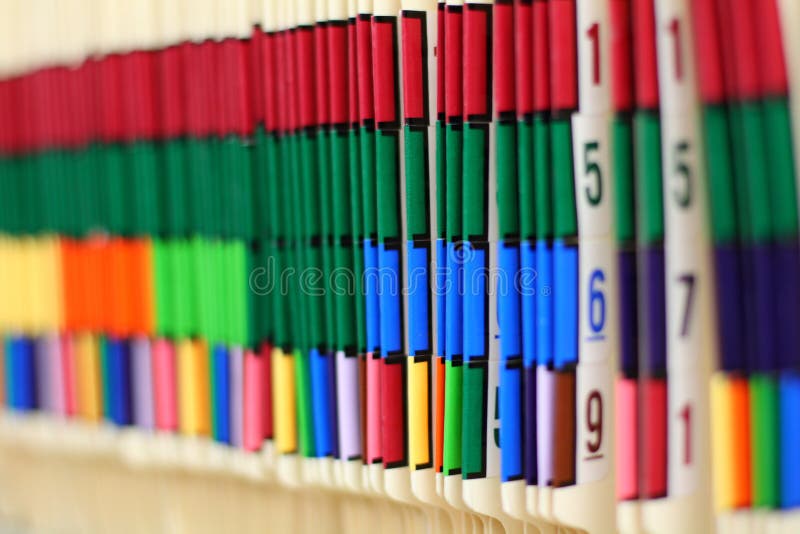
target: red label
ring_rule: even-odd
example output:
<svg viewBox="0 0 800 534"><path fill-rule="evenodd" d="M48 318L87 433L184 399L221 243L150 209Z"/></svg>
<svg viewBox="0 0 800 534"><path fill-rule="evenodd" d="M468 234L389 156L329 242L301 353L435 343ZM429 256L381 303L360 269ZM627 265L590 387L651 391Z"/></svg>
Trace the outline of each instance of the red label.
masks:
<svg viewBox="0 0 800 534"><path fill-rule="evenodd" d="M444 4L439 2L437 12L437 43L435 53L437 60L437 114L441 120L445 113L445 33L446 29Z"/></svg>
<svg viewBox="0 0 800 534"><path fill-rule="evenodd" d="M759 79L759 72L758 57L756 49L756 25L755 21L758 16L752 2L748 0L738 0L726 2L718 2L722 35L732 36L732 46L723 46L725 78L731 82L729 86L738 99L752 99L759 98L761 94Z"/></svg>
<svg viewBox="0 0 800 534"><path fill-rule="evenodd" d="M181 47L174 46L162 50L157 57L157 67L159 132L164 138L180 136L186 132L185 118L183 110L184 104L184 95L182 70L182 56Z"/></svg>
<svg viewBox="0 0 800 534"><path fill-rule="evenodd" d="M352 18L348 23L348 73L349 81L348 85L349 107L348 115L350 124L355 126L359 121L359 98L358 57L358 52L356 28L356 22Z"/></svg>
<svg viewBox="0 0 800 534"><path fill-rule="evenodd" d="M64 76L66 83L65 99L72 103L67 106L70 110L70 115L63 113L53 113L53 122L67 120L73 124L67 126L68 130L68 142L73 146L80 146L97 137L96 113L95 109L96 103L95 93L96 89L93 84L90 72L87 68L89 62L85 62L82 66L75 70L65 69Z"/></svg>
<svg viewBox="0 0 800 534"><path fill-rule="evenodd" d="M287 57L290 40L289 31L281 31L275 35L275 52L273 56L275 60L276 70L275 86L276 102L276 108L280 133L290 131L291 123L291 114L290 103L287 91L288 76Z"/></svg>
<svg viewBox="0 0 800 534"><path fill-rule="evenodd" d="M52 101L57 89L55 85L57 78L65 78L64 74L60 73L58 68L47 68L24 75L26 92L25 96L26 130L26 144L32 149L55 144L63 144L64 140L61 135L66 121L60 120L53 113L57 114L66 111Z"/></svg>
<svg viewBox="0 0 800 534"><path fill-rule="evenodd" d="M549 3L545 0L534 0L533 5L533 75L534 91L533 98L534 112L547 112L550 108L550 64L549 15Z"/></svg>
<svg viewBox="0 0 800 534"><path fill-rule="evenodd" d="M22 95L29 94L28 86L29 82L27 77L23 76L15 79L13 94L12 112L15 117L14 125L15 127L12 133L13 139L13 143L17 151L26 151L30 149L32 132L30 128L25 126L28 122L26 118L27 113L25 101Z"/></svg>
<svg viewBox="0 0 800 534"><path fill-rule="evenodd" d="M460 122L463 110L462 59L462 7L449 5L446 7L445 24L445 103L447 122L455 121Z"/></svg>
<svg viewBox="0 0 800 534"><path fill-rule="evenodd" d="M156 130L155 119L155 79L154 56L152 52L136 51L122 56L122 86L124 90L124 113L125 135L126 139L152 139Z"/></svg>
<svg viewBox="0 0 800 534"><path fill-rule="evenodd" d="M365 15L359 15L356 25L358 67L358 82L359 110L362 124L373 120L375 116L373 90L372 41L371 35L372 31L370 17Z"/></svg>
<svg viewBox="0 0 800 534"><path fill-rule="evenodd" d="M491 119L491 73L489 69L490 65L492 49L491 44L491 26L492 6L481 4L466 4L465 8L464 23L464 64L469 67L463 71L464 81L464 115L468 121L487 121Z"/></svg>
<svg viewBox="0 0 800 534"><path fill-rule="evenodd" d="M283 32L284 38L284 45L281 59L282 63L284 81L281 87L283 93L278 105L285 110L285 128L289 131L295 131L299 126L299 101L297 75L297 58L296 45L297 31L293 29Z"/></svg>
<svg viewBox="0 0 800 534"><path fill-rule="evenodd" d="M272 392L272 379L271 366L272 347L269 342L263 342L260 347L260 354L258 357L262 359L263 385L263 403L261 406L260 412L263 419L263 439L273 439Z"/></svg>
<svg viewBox="0 0 800 534"><path fill-rule="evenodd" d="M213 93L212 77L208 73L211 69L211 58L209 52L213 52L206 43L197 44L188 42L182 49L183 53L184 83L185 91L186 121L187 133L196 136L208 136L211 132L209 110Z"/></svg>
<svg viewBox="0 0 800 534"><path fill-rule="evenodd" d="M262 73L263 79L262 83L264 98L264 117L265 129L269 132L275 132L280 130L281 126L278 108L278 86L283 77L279 75L278 68L278 63L276 59L276 55L279 39L279 34L272 32L264 34L261 43Z"/></svg>
<svg viewBox="0 0 800 534"><path fill-rule="evenodd" d="M330 115L329 122L333 124L346 124L348 120L348 27L342 22L329 23L328 30L328 61L330 76Z"/></svg>
<svg viewBox="0 0 800 534"><path fill-rule="evenodd" d="M646 498L666 497L667 489L667 385L665 380L659 379L646 379L643 384L643 396L645 400L640 406L644 412L642 419L642 444L640 451L643 457L642 466L642 496Z"/></svg>
<svg viewBox="0 0 800 534"><path fill-rule="evenodd" d="M265 35L258 27L254 27L252 36L247 45L248 68L250 83L250 107L252 115L250 119L251 124L255 125L264 123L265 117L264 72L263 45Z"/></svg>
<svg viewBox="0 0 800 534"><path fill-rule="evenodd" d="M705 103L714 104L724 102L726 94L722 68L720 43L719 38L719 25L714 6L714 0L693 0L690 4L693 24L695 49L701 96Z"/></svg>
<svg viewBox="0 0 800 534"><path fill-rule="evenodd" d="M329 91L332 91L329 83L328 60L329 62L328 45L328 29L327 24L317 24L314 28L314 36L315 50L314 54L315 78L316 112L316 123L319 125L326 125L330 123L330 112Z"/></svg>
<svg viewBox="0 0 800 534"><path fill-rule="evenodd" d="M396 30L396 17L373 17L372 29L374 88L375 120L378 127L386 128L399 126L399 114L396 90L398 82L397 75Z"/></svg>
<svg viewBox="0 0 800 534"><path fill-rule="evenodd" d="M549 3L550 41L551 109L555 111L564 110L575 110L578 106L578 76L576 30L576 17L575 0L551 0Z"/></svg>
<svg viewBox="0 0 800 534"><path fill-rule="evenodd" d="M657 109L659 104L658 67L656 45L655 16L653 2L646 2L635 0L633 4L632 19L636 100L638 108Z"/></svg>
<svg viewBox="0 0 800 534"><path fill-rule="evenodd" d="M251 89L250 74L247 68L248 60L246 42L238 39L227 39L220 44L223 52L221 56L222 62L219 71L226 101L221 106L227 113L227 117L223 124L222 135L233 133L242 136L250 135L252 128L250 104L251 100L250 93Z"/></svg>
<svg viewBox="0 0 800 534"><path fill-rule="evenodd" d="M413 120L428 123L426 100L427 95L426 62L426 52L424 45L426 34L424 12L404 12L402 18L403 95L403 113L406 121Z"/></svg>
<svg viewBox="0 0 800 534"><path fill-rule="evenodd" d="M403 375L404 368L402 361L390 362L382 358L381 379L381 409L382 431L382 449L384 465L386 468L405 466L407 462L405 427L405 393Z"/></svg>
<svg viewBox="0 0 800 534"><path fill-rule="evenodd" d="M294 40L294 48L296 55L296 60L289 64L296 70L297 76L298 119L300 128L315 126L317 119L315 103L317 90L315 75L314 31L312 27L299 27L293 32Z"/></svg>
<svg viewBox="0 0 800 534"><path fill-rule="evenodd" d="M758 60L760 69L762 90L765 96L785 96L788 92L787 78L784 53L782 43L780 20L776 0L765 0L757 2L760 9L754 21L756 25L758 41Z"/></svg>
<svg viewBox="0 0 800 534"><path fill-rule="evenodd" d="M7 154L13 152L13 143L11 137L12 128L14 127L14 120L12 115L11 94L11 80L7 79L5 80L0 80L0 154Z"/></svg>
<svg viewBox="0 0 800 534"><path fill-rule="evenodd" d="M516 73L515 80L515 104L517 111L520 115L533 113L533 92L534 76L533 53L534 49L533 32L533 8L531 0L515 0L513 24L515 55L514 64Z"/></svg>
<svg viewBox="0 0 800 534"><path fill-rule="evenodd" d="M628 111L632 110L633 104L632 58L631 39L631 0L610 0L609 8L610 24L611 81L612 101L613 109L618 112Z"/></svg>
<svg viewBox="0 0 800 534"><path fill-rule="evenodd" d="M494 83L494 97L498 115L514 114L516 109L515 80L515 9L511 1L507 0L503 2L496 2L494 9L494 27L493 31L494 45L493 49ZM530 17L530 9L526 12ZM529 31L530 19L527 26ZM516 12L521 16L522 12Z"/></svg>
<svg viewBox="0 0 800 534"><path fill-rule="evenodd" d="M97 82L98 78L98 72L97 63L92 60L86 60L80 68L78 74L73 83L74 91L82 95L77 113L82 111L83 117L83 127L87 141L88 140L100 139L100 131L99 116L97 104L99 98Z"/></svg>
<svg viewBox="0 0 800 534"><path fill-rule="evenodd" d="M120 55L110 55L97 62L99 78L99 97L98 102L100 111L99 116L100 136L105 142L117 141L123 139L124 133L123 120L122 83L121 72L122 60Z"/></svg>

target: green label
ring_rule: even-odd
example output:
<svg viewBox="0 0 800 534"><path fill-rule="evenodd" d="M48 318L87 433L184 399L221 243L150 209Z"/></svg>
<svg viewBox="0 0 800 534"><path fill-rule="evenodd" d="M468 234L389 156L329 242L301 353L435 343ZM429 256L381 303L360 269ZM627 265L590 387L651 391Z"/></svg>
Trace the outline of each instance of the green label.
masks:
<svg viewBox="0 0 800 534"><path fill-rule="evenodd" d="M399 155L399 131L378 131L376 137L377 214L378 236L379 242L396 241L402 239L401 233Z"/></svg>
<svg viewBox="0 0 800 534"><path fill-rule="evenodd" d="M753 489L753 505L757 507L765 507L772 508L778 505L780 480L779 467L780 452L779 420L780 409L777 383L774 378L764 375L755 375L750 378L750 414L752 428L751 432Z"/></svg>
<svg viewBox="0 0 800 534"><path fill-rule="evenodd" d="M415 127L407 125L404 127L406 195L407 225L406 240L423 239L430 239L429 194L429 173L427 127Z"/></svg>
<svg viewBox="0 0 800 534"><path fill-rule="evenodd" d="M552 120L551 127L551 142L553 189L553 214L554 220L553 231L555 237L561 238L577 236L577 224L575 196L574 191L572 142L571 127L568 119Z"/></svg>
<svg viewBox="0 0 800 534"><path fill-rule="evenodd" d="M660 122L657 112L647 111L638 111L634 116L636 188L638 205L642 207L639 211L639 236L644 244L661 243L664 237L663 195Z"/></svg>
<svg viewBox="0 0 800 534"><path fill-rule="evenodd" d="M509 123L498 123L496 127L496 155L498 226L500 238L506 240L520 237L520 219L519 215L520 189L518 181L517 152L517 126L515 122ZM530 180L530 166L527 167L528 174L524 176L520 167L519 180L525 179ZM523 164L530 164L530 149L526 160Z"/></svg>
<svg viewBox="0 0 800 534"><path fill-rule="evenodd" d="M616 231L617 239L620 244L633 243L636 237L635 218L636 211L635 206L633 172L633 144L631 120L626 116L615 116L613 123L613 163L615 187L616 217Z"/></svg>
<svg viewBox="0 0 800 534"><path fill-rule="evenodd" d="M738 235L737 213L731 154L728 132L728 117L724 106L720 105L704 106L703 113L705 125L705 138L709 191L709 198L711 210L711 231L714 242L718 244L729 244L734 242Z"/></svg>
<svg viewBox="0 0 800 534"><path fill-rule="evenodd" d="M362 205L364 217L363 230L365 237L370 237L377 236L377 217L376 213L377 201L376 191L377 185L376 180L376 161L375 157L376 143L376 135L374 129L363 127L360 134L361 172L361 183L363 195Z"/></svg>
<svg viewBox="0 0 800 534"><path fill-rule="evenodd" d="M472 362L464 365L463 376L462 456L463 474L464 479L485 476L486 464L486 440L487 382L487 362Z"/></svg>
<svg viewBox="0 0 800 534"><path fill-rule="evenodd" d="M771 98L764 101L762 105L764 121L766 156L770 179L770 200L774 234L778 238L787 239L796 238L798 231L798 213L793 155L791 123L788 103L785 98Z"/></svg>
<svg viewBox="0 0 800 534"><path fill-rule="evenodd" d="M463 161L463 234L470 241L486 241L488 232L488 190L489 170L488 166L489 134L488 124L466 124L464 128Z"/></svg>
<svg viewBox="0 0 800 534"><path fill-rule="evenodd" d="M436 157L437 215L437 228L436 232L437 238L442 239L446 237L446 160L446 127L445 123L441 121L437 121L436 126Z"/></svg>
<svg viewBox="0 0 800 534"><path fill-rule="evenodd" d="M314 455L314 434L313 417L311 401L311 390L308 354L295 349L294 354L296 389L296 397L298 432L298 439L300 447L300 451L303 456L310 457Z"/></svg>
<svg viewBox="0 0 800 534"><path fill-rule="evenodd" d="M767 178L767 165L764 146L765 131L760 109L758 103L747 102L735 104L729 107L732 127L734 174L737 186L736 193L739 203L739 217L741 222L742 237L745 243L762 243L772 238L769 185Z"/></svg>
<svg viewBox="0 0 800 534"><path fill-rule="evenodd" d="M446 476L460 473L462 466L462 387L463 367L460 363L455 365L448 359L445 370L445 407L443 449L443 471Z"/></svg>
<svg viewBox="0 0 800 534"><path fill-rule="evenodd" d="M519 222L519 236L524 239L535 239L537 207L535 203L536 197L535 193L534 168L535 157L534 128L532 121L519 121L516 130L516 150L518 179L517 183L518 195L518 204L517 211ZM498 180L498 189L501 186ZM498 132L498 138L502 135Z"/></svg>
<svg viewBox="0 0 800 534"><path fill-rule="evenodd" d="M462 205L463 201L462 194L462 167L463 131L461 125L450 124L446 125L446 187L445 191L446 197L446 236L449 241L460 240L462 235Z"/></svg>

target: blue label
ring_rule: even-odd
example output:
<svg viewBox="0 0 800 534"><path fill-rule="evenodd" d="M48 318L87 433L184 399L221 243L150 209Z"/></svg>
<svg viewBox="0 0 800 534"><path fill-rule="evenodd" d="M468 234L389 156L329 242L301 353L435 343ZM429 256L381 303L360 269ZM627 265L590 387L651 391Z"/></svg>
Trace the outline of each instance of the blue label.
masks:
<svg viewBox="0 0 800 534"><path fill-rule="evenodd" d="M644 305L640 312L642 331L647 333L644 337L645 361L649 371L660 375L666 371L667 365L666 340L666 306L665 283L665 262L663 246L656 246L651 248L646 248L640 256L639 284L642 289L641 299ZM604 281L597 275L603 272L596 270L591 273L589 292L589 322L593 332L598 332L603 329L600 324L599 314L593 311L602 308L594 303L605 299L597 296L603 293L596 288L600 286L596 281Z"/></svg>
<svg viewBox="0 0 800 534"><path fill-rule="evenodd" d="M538 485L537 424L537 371L536 367L525 367L524 372L524 385L523 389L524 399L524 407L522 411L524 419L524 463L526 484L531 485Z"/></svg>
<svg viewBox="0 0 800 534"><path fill-rule="evenodd" d="M366 332L367 352L375 352L380 346L380 307L378 295L379 268L378 259L378 248L371 238L364 241L364 280Z"/></svg>
<svg viewBox="0 0 800 534"><path fill-rule="evenodd" d="M130 361L127 341L108 338L106 342L107 360L107 378L109 382L107 390L109 395L108 404L110 413L106 415L115 425L123 426L131 424L132 419L131 406L131 392Z"/></svg>
<svg viewBox="0 0 800 534"><path fill-rule="evenodd" d="M3 340L3 363L5 372L3 377L4 381L5 401L8 407L14 408L15 390L15 386L16 382L15 377L13 344L13 338L9 337L5 337Z"/></svg>
<svg viewBox="0 0 800 534"><path fill-rule="evenodd" d="M554 360L553 332L554 324L554 291L553 268L553 251L544 240L539 240L536 245L536 347L535 351L538 365L551 365Z"/></svg>
<svg viewBox="0 0 800 534"><path fill-rule="evenodd" d="M446 328L446 359L451 360L455 357L463 357L463 307L464 285L464 267L462 259L462 251L457 249L462 245L450 242L447 245L447 256L448 260L445 309L447 319Z"/></svg>
<svg viewBox="0 0 800 534"><path fill-rule="evenodd" d="M499 247L498 256L499 270L498 283L496 289L498 312L498 320L500 332L500 346L501 362L512 358L520 357L522 349L521 342L521 334L520 281L518 277L520 270L520 248L515 244L511 245L501 242Z"/></svg>
<svg viewBox="0 0 800 534"><path fill-rule="evenodd" d="M213 379L214 387L212 391L212 407L214 418L213 432L215 440L222 443L231 443L230 416L231 409L230 400L230 373L229 358L227 348L223 345L219 344L214 347L213 354Z"/></svg>
<svg viewBox="0 0 800 534"><path fill-rule="evenodd" d="M464 361L468 362L473 358L488 357L488 290L490 278L487 262L488 251L484 248L479 248L471 243L465 243L464 285L465 291L463 302L464 324Z"/></svg>
<svg viewBox="0 0 800 534"><path fill-rule="evenodd" d="M437 319L437 339L436 356L445 356L447 323L446 322L446 306L447 270L447 242L443 239L436 239L436 260L435 287Z"/></svg>
<svg viewBox="0 0 800 534"><path fill-rule="evenodd" d="M538 276L537 270L535 245L525 240L520 246L520 269L518 281L518 287L520 295L522 353L524 365L530 368L536 365L537 318L536 313L536 303Z"/></svg>
<svg viewBox="0 0 800 534"><path fill-rule="evenodd" d="M743 311L745 318L745 323L749 325L745 332L748 342L750 369L755 369L761 371L774 371L778 369L778 364L775 345L775 337L776 331L773 311L775 291L773 287L777 273L773 251L773 244L755 244L747 246L743 252L746 274L750 281L741 285L745 301Z"/></svg>
<svg viewBox="0 0 800 534"><path fill-rule="evenodd" d="M620 251L618 257L620 294L619 298L620 316L620 367L625 377L638 377L638 340L637 331L638 327L637 308L637 286L636 255L634 251Z"/></svg>
<svg viewBox="0 0 800 534"><path fill-rule="evenodd" d="M386 356L403 352L403 316L402 301L401 252L397 249L386 249L382 242L379 246L379 287L378 285L380 308L380 344L382 356Z"/></svg>
<svg viewBox="0 0 800 534"><path fill-rule="evenodd" d="M522 455L523 441L522 408L522 375L523 369L519 361L509 369L505 364L501 364L499 380L500 447L501 455L501 476L503 481L515 480L523 476L523 466Z"/></svg>
<svg viewBox="0 0 800 534"><path fill-rule="evenodd" d="M323 457L331 455L333 452L330 411L330 383L328 357L314 347L309 353L311 387L314 433L314 440L315 456Z"/></svg>
<svg viewBox="0 0 800 534"><path fill-rule="evenodd" d="M11 407L21 411L34 410L36 406L36 380L33 347L31 341L24 337L16 337L10 342L12 364L9 373L14 386L11 390Z"/></svg>
<svg viewBox="0 0 800 534"><path fill-rule="evenodd" d="M413 241L408 241L407 246L408 270L408 307L409 356L413 356L423 352L427 354L431 352L430 334L431 330L430 313L430 289L429 254L428 247L424 245L415 248Z"/></svg>
<svg viewBox="0 0 800 534"><path fill-rule="evenodd" d="M578 362L578 252L577 246L566 246L563 241L559 240L554 243L553 258L554 275L553 280L553 298L555 325L555 332L553 362L556 369L563 369Z"/></svg>
<svg viewBox="0 0 800 534"><path fill-rule="evenodd" d="M800 506L800 479L797 475L800 471L800 456L796 453L800 445L800 419L797 415L800 411L800 374L793 372L782 372L779 383L780 413L780 478L781 490L780 495L782 508L794 508Z"/></svg>
<svg viewBox="0 0 800 534"><path fill-rule="evenodd" d="M714 250L715 260L715 278L717 304L716 308L718 315L717 321L719 335L721 368L726 371L743 371L747 369L745 342L745 333L742 302L740 289L742 277L738 251L736 246L716 245Z"/></svg>
<svg viewBox="0 0 800 534"><path fill-rule="evenodd" d="M800 353L797 349L800 345L800 328L796 327L797 318L800 317L800 271L797 267L800 263L800 243L793 239L788 242L779 243L775 245L773 262L775 274L772 281L776 288L780 288L780 297L774 298L775 309L774 313L775 325L777 332L775 343L777 364L782 369L797 368L800 363Z"/></svg>

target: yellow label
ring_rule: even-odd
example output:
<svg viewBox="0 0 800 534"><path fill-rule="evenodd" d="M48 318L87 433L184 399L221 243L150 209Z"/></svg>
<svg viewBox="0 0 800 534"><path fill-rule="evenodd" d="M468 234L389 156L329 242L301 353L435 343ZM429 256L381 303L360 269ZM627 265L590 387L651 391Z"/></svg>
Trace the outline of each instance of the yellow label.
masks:
<svg viewBox="0 0 800 534"><path fill-rule="evenodd" d="M733 460L733 447L730 433L732 426L732 412L730 408L730 385L726 376L722 373L716 373L712 376L710 389L711 399L711 419L712 459L713 486L715 507L719 511L730 509L734 503L734 485L732 464Z"/></svg>
<svg viewBox="0 0 800 534"><path fill-rule="evenodd" d="M432 464L432 459L430 455L430 418L429 385L430 365L429 361L414 362L414 357L408 357L408 389L407 393L409 445L410 464L412 471L419 466L427 466Z"/></svg>
<svg viewBox="0 0 800 534"><path fill-rule="evenodd" d="M206 436L210 434L209 377L209 367L207 355L207 346L204 342L185 339L177 343L179 405L179 428L182 434L195 436L199 435Z"/></svg>
<svg viewBox="0 0 800 534"><path fill-rule="evenodd" d="M77 383L77 390L78 412L82 418L91 421L101 421L103 408L100 356L98 339L94 335L82 332L74 337L75 363Z"/></svg>
<svg viewBox="0 0 800 534"><path fill-rule="evenodd" d="M272 377L274 438L276 449L279 453L291 453L296 452L298 446L297 441L297 433L294 368L292 355L284 353L281 348L274 348L272 352Z"/></svg>

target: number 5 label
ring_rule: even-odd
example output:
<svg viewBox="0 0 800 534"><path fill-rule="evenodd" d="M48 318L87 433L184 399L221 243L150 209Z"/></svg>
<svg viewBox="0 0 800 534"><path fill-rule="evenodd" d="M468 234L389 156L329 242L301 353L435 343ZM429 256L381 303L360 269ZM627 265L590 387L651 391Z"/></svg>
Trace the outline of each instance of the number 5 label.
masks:
<svg viewBox="0 0 800 534"><path fill-rule="evenodd" d="M613 178L610 166L610 128L607 116L591 116L577 114L572 117L573 139L574 185L580 237L611 237L611 216L612 204L610 200L613 189Z"/></svg>

